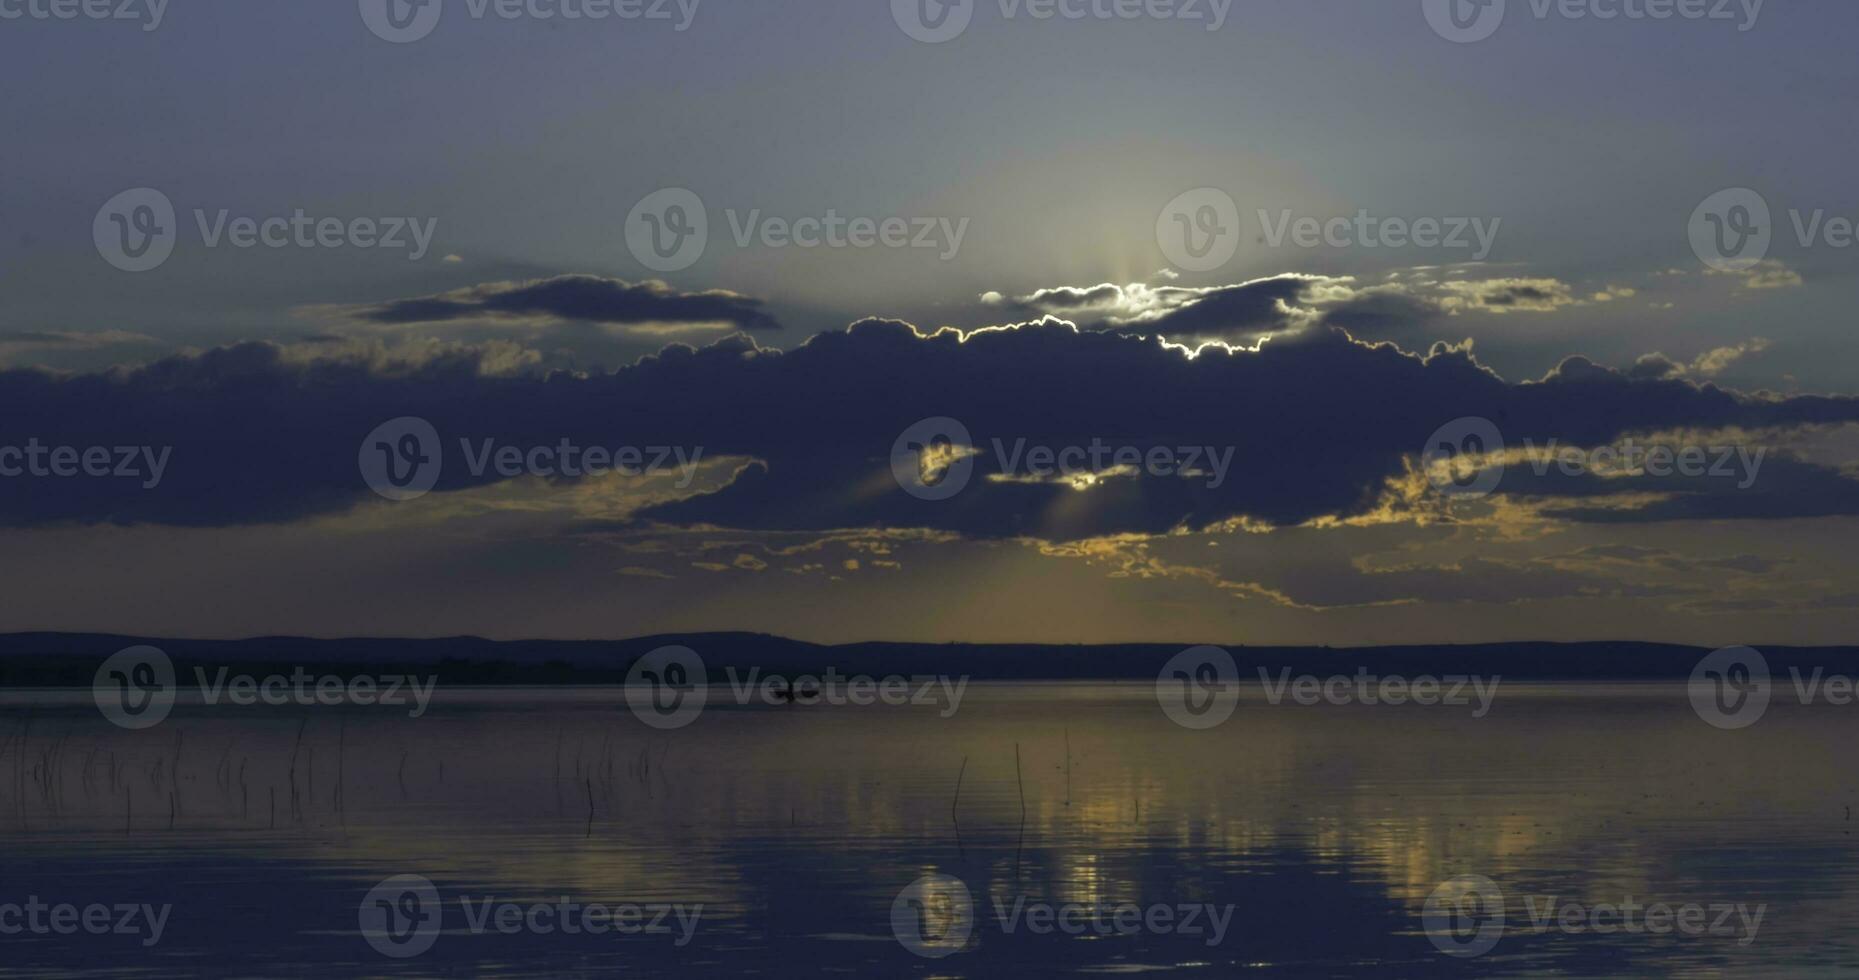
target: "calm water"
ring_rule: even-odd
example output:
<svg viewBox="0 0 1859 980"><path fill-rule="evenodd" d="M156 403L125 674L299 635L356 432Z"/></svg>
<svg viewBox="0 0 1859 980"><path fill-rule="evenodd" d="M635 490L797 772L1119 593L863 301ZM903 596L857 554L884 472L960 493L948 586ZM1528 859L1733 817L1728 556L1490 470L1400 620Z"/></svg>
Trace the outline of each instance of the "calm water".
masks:
<svg viewBox="0 0 1859 980"><path fill-rule="evenodd" d="M233 708L183 704L158 728L131 733L104 722L85 690L0 697L0 903L171 904L162 935L0 935L0 974L855 976L978 977L1163 972L1178 976L1849 975L1859 969L1854 830L1856 709L1777 703L1756 727L1725 733L1700 722L1679 686L1506 686L1487 718L1463 708L1270 706L1254 689L1226 725L1192 732L1169 722L1147 684L974 685L951 719L939 707L713 706L688 728L659 733L636 721L615 689L443 691L424 718L391 708ZM473 932L458 900L554 904L564 896L579 904L702 907L692 933L593 934ZM1554 902L1767 906L1756 936L1536 931L1530 910ZM1006 931L995 904L1234 906L1225 936ZM1504 891L1506 932L1492 951L1470 959L1443 955L1422 928L1422 906L1443 879L1483 874ZM960 878L975 900L971 939L946 959L918 957L895 937L891 909L901 890L928 873ZM422 955L390 960L364 938L357 909L382 879L407 873L430 879L442 903L441 931Z"/></svg>

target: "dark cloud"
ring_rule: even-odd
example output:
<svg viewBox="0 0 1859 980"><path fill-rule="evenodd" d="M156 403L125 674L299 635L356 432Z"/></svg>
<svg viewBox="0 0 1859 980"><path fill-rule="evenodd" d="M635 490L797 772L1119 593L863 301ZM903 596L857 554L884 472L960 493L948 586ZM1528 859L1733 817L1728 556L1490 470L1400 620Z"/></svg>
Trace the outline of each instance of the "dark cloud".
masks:
<svg viewBox="0 0 1859 980"><path fill-rule="evenodd" d="M1379 282L1363 283L1352 277L1288 273L1235 284L1202 287L1138 284L1047 288L1009 300L989 293L990 302L1027 317L1058 316L1079 325L1081 329L1164 336L1173 341L1200 343L1213 341L1252 347L1261 338L1310 332L1326 325L1342 327L1359 339L1394 342L1411 349L1422 349L1432 340L1464 338L1465 329L1445 326L1460 314L1548 313L1578 303L1569 284L1554 279L1486 278L1435 279L1436 269L1396 273Z"/></svg>
<svg viewBox="0 0 1859 980"><path fill-rule="evenodd" d="M1167 336L1171 339L1193 338L1250 341L1261 335L1300 329L1316 317L1306 293L1314 285L1345 281L1316 276L1286 274L1230 285L1202 287L1103 284L1091 287L1061 287L1041 289L1025 296L999 300L1000 306L1027 317L1058 316L1079 325L1081 329Z"/></svg>
<svg viewBox="0 0 1859 980"><path fill-rule="evenodd" d="M1231 337L1278 332L1296 327L1293 309L1299 303L1311 280L1303 276L1285 275L1205 291L1165 288L1157 292L1188 301L1151 320L1122 327L1126 331L1176 337Z"/></svg>
<svg viewBox="0 0 1859 980"><path fill-rule="evenodd" d="M1629 377L1636 379L1658 380L1683 375L1686 370L1685 366L1674 361L1662 354L1655 353L1641 356L1626 372Z"/></svg>
<svg viewBox="0 0 1859 980"><path fill-rule="evenodd" d="M1589 475L1565 476L1554 470L1542 476L1515 468L1506 474L1501 491L1512 495L1562 498L1571 502L1545 509L1545 516L1587 523L1610 524L1703 520L1812 518L1859 514L1859 482L1831 468L1769 453L1758 466L1747 466L1732 458L1718 459L1724 447L1704 447L1710 467L1722 469L1718 475L1688 476L1679 473L1602 478ZM1609 504L1605 498L1656 494L1658 499L1622 506Z"/></svg>
<svg viewBox="0 0 1859 980"><path fill-rule="evenodd" d="M1478 299L1483 305L1497 307L1508 307L1531 303L1552 303L1559 297L1548 290L1532 285L1508 285L1479 294Z"/></svg>
<svg viewBox="0 0 1859 980"><path fill-rule="evenodd" d="M1323 311L1324 322L1344 328L1357 338L1376 341L1391 341L1410 348L1422 347L1441 335L1440 323L1446 316L1435 301L1408 293L1398 288L1378 288L1359 291Z"/></svg>
<svg viewBox="0 0 1859 980"><path fill-rule="evenodd" d="M1637 380L1574 358L1542 383L1508 384L1460 350L1440 348L1426 359L1325 329L1251 354L1212 349L1193 358L1140 337L1078 331L1056 324L925 337L904 323L869 320L780 353L739 336L698 350L679 345L613 374L496 374L473 347L440 347L423 360L391 362L334 353L313 357L268 344L246 344L94 376L0 371L0 445L173 446L165 479L152 491L110 479L0 478L0 520L14 525L61 521L215 525L281 521L373 500L356 463L364 437L385 420L412 414L433 423L448 459L437 489L442 494L496 481L463 466L460 438L524 447L543 445L702 447L705 458L755 459L727 488L643 510L643 520L761 530L932 528L986 537L1029 535L1058 541L1116 532L1161 532L1243 518L1278 524L1372 512L1439 426L1467 415L1492 419L1509 440L1604 446L1628 431L1790 426L1859 420L1859 400L1845 398L1756 399L1686 382ZM1004 446L1210 447L1234 451L1226 482L1142 475L1107 479L1084 491L1053 483L997 482L996 439ZM960 418L981 450L972 482L950 501L921 501L901 491L890 475L889 452L901 431L936 415ZM1779 493L1729 497L1670 516L1769 517L1859 511L1858 485L1836 473L1771 459L1763 469L1816 487L1804 504ZM1582 521L1668 519L1662 511L1597 509L1565 512Z"/></svg>
<svg viewBox="0 0 1859 980"><path fill-rule="evenodd" d="M693 324L726 323L743 330L760 331L780 329L779 321L762 309L762 301L724 290L685 293L657 280L635 283L584 275L572 275L525 282L486 284L438 295L400 300L358 310L353 315L362 321L385 325L421 324L472 319L545 318L607 324Z"/></svg>

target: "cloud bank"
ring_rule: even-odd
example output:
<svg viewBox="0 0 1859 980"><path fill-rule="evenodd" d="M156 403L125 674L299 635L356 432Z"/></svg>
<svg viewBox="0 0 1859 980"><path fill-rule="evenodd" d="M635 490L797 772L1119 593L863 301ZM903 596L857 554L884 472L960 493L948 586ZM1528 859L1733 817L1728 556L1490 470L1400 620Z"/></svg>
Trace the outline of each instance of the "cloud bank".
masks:
<svg viewBox="0 0 1859 980"><path fill-rule="evenodd" d="M64 376L33 370L0 371L0 413L16 422L3 444L173 447L164 481L151 491L117 479L0 478L0 521L16 526L61 522L206 526L287 521L375 501L356 464L363 439L384 420L413 415L431 421L449 458L435 490L442 494L500 481L464 466L459 439L513 446L701 446L705 457L751 460L726 487L645 508L635 521L773 531L917 527L977 536L1055 539L1204 528L1235 521L1284 526L1382 511L1434 430L1459 417L1486 417L1509 441L1603 446L1630 432L1784 429L1859 421L1859 398L1748 396L1675 378L1631 376L1574 357L1541 382L1507 383L1461 349L1439 346L1423 357L1323 326L1251 351L1208 348L1194 355L1127 332L1088 332L1058 321L926 336L904 322L870 320L781 352L739 336L699 349L678 345L615 373L510 373L491 370L484 348L435 346L424 359L385 360L338 348L321 355L254 342L98 374ZM1603 522L1859 514L1859 484L1837 469L1779 458L1747 489L1722 481L1507 476L1500 494L1578 499L1625 493L1647 495L1635 507L1567 505L1562 518ZM1231 470L1217 487L1192 477L1110 472L1081 489L1066 481L1011 480L996 446L1088 446L1094 442L1131 447L1214 447L1231 451ZM974 439L975 478L958 496L937 502L907 495L890 475L892 443L915 422L940 415L962 420Z"/></svg>

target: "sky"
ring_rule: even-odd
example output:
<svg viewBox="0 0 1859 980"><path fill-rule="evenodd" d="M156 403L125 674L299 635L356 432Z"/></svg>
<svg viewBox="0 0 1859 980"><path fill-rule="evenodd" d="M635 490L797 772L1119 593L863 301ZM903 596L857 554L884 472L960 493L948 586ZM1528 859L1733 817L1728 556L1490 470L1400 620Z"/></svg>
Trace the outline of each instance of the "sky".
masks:
<svg viewBox="0 0 1859 980"><path fill-rule="evenodd" d="M1859 352L1849 311L1859 299L1850 43L1859 14L1850 4L1640 0L1315 2L554 0L264 4L0 0L0 274L0 571L11 592L0 627L200 636L291 634L602 638L684 630L756 630L814 639L1360 644L1641 638L1708 645L1850 642L1859 603Z"/></svg>

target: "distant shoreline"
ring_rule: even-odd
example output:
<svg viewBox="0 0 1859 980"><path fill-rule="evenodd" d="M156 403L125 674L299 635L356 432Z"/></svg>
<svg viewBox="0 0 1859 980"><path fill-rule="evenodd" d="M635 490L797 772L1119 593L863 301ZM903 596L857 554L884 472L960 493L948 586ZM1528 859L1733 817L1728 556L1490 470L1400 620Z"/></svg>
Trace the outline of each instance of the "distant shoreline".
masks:
<svg viewBox="0 0 1859 980"><path fill-rule="evenodd" d="M437 675L449 686L621 684L635 659L662 646L685 646L698 653L712 679L721 679L730 668L794 677L835 672L876 676L962 675L977 680L1153 680L1167 660L1193 644L1127 644L1089 645L859 643L824 645L753 633L670 634L609 641L497 641L471 637L432 639L324 639L268 637L239 640L198 640L105 634L19 633L0 635L0 688L88 687L103 659L127 647L152 645L170 656L178 672L191 676L195 667L267 674L311 666L322 675L359 676L386 672ZM1498 675L1511 680L1684 680L1712 648L1631 642L1587 642L1338 648L1228 645L1243 681L1257 681L1259 669L1321 675ZM1859 676L1859 647L1757 646L1777 673L1793 667Z"/></svg>

